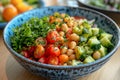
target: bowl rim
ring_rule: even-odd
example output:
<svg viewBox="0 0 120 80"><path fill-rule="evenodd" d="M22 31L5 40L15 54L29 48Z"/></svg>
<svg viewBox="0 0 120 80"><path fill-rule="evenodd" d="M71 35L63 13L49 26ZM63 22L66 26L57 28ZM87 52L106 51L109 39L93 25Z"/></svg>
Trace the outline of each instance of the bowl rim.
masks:
<svg viewBox="0 0 120 80"><path fill-rule="evenodd" d="M4 29L8 22L4 21L6 22L0 22L0 29ZM39 0L38 6L39 4L40 6L40 8L45 7L45 4L43 0ZM19 14L18 13L18 15L19 15Z"/></svg>
<svg viewBox="0 0 120 80"><path fill-rule="evenodd" d="M84 6L85 6L92 9L103 11L109 12L116 13L120 14L120 10L115 10L117 11L113 10L103 9L95 6L84 3L80 0L77 0L78 3L83 5Z"/></svg>
<svg viewBox="0 0 120 80"><path fill-rule="evenodd" d="M82 7L77 7L63 6L50 6L48 7L38 8L31 10L19 15L16 17L11 21L10 21L4 29L3 34L3 39L4 43L6 46L8 50L9 51L10 51L12 55L17 56L15 57L19 58L24 61L31 64L36 66L39 67L47 68L52 69L58 69L56 70L60 69L58 70L63 69L74 69L78 68L87 67L94 65L103 61L107 59L109 59L109 57L113 55L115 53L119 46L120 42L120 36L118 36L119 40L117 45L115 45L114 49L105 56L100 59L97 60L93 62L85 64L81 64L76 66L58 66L46 64L34 61L26 58L18 53L12 49L12 47L8 44L6 40L5 35L7 31L6 31L9 26L12 22L14 20L20 17L24 14L26 14L33 11L39 9L37 10L41 10L45 8L55 8L53 7L62 8L66 7L69 8L76 8L82 10L80 9L92 12L96 14L98 14L104 17L110 21L114 24L118 31L118 34L120 34L120 31L118 25L110 18L102 13L101 13L97 11Z"/></svg>

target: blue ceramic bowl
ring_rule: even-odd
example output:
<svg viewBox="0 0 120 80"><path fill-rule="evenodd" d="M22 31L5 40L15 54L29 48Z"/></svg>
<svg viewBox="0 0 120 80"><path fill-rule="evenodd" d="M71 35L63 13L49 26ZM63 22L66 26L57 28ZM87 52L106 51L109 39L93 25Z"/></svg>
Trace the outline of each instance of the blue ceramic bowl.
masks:
<svg viewBox="0 0 120 80"><path fill-rule="evenodd" d="M43 0L39 0L39 4L38 4L40 8L41 8L45 6L45 4ZM4 29L4 28L7 24L7 22L0 22L0 29Z"/></svg>
<svg viewBox="0 0 120 80"><path fill-rule="evenodd" d="M80 7L81 8L74 7L56 6L52 6L54 7L49 7L39 8L26 12L14 18L13 20L8 23L4 30L4 35L3 33L4 41L4 42L7 48L11 53L16 60L25 68L29 71L35 74L48 78L52 80L71 80L79 78L80 76L84 76L93 72L99 69L102 65L106 63L115 52L118 48L120 43L120 32L118 27L114 21L108 17L98 12L88 9ZM30 19L30 18L34 17L38 17L40 18L44 16L51 15L55 12L66 13L72 16L83 16L87 18L88 19L94 19L97 21L94 23L98 24L99 27L105 30L105 31L110 33L113 34L112 42L115 46L114 49L112 49L110 53L109 53L104 57L91 63L86 64L82 64L75 66L57 66L46 64L44 64L30 60L21 55L13 50L11 46L10 38L13 34L13 33L12 29L16 27L17 26L19 26Z"/></svg>

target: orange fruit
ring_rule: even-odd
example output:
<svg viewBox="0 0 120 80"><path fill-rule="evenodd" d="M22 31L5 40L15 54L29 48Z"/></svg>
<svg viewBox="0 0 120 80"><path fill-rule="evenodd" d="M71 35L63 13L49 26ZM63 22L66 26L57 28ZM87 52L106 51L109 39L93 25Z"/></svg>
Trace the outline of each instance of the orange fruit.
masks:
<svg viewBox="0 0 120 80"><path fill-rule="evenodd" d="M17 15L18 15L18 11L17 11L16 7L13 6L13 5L9 5L5 7L3 11L2 15L5 21L9 21Z"/></svg>
<svg viewBox="0 0 120 80"><path fill-rule="evenodd" d="M11 1L9 2L15 6L23 2L23 0L9 0Z"/></svg>
<svg viewBox="0 0 120 80"><path fill-rule="evenodd" d="M32 9L34 7L27 5L28 4L21 2L23 3L18 3L20 4L16 5L16 7L19 13L23 13L24 12Z"/></svg>
<svg viewBox="0 0 120 80"><path fill-rule="evenodd" d="M1 8L2 4L0 1L0 6Z"/></svg>

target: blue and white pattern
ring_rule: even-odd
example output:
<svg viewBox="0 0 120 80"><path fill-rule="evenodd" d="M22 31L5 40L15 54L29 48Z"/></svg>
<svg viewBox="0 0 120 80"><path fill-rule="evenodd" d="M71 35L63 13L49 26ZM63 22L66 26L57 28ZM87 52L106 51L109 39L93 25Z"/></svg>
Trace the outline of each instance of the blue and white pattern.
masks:
<svg viewBox="0 0 120 80"><path fill-rule="evenodd" d="M8 49L18 62L25 68L29 71L37 75L39 75L52 80L74 80L80 77L80 76L84 76L93 72L99 69L102 65L106 63L115 52L118 48L120 43L120 32L118 27L111 19L100 13L89 9L83 8L72 7L58 6L52 6L54 7L49 7L39 8L32 10L20 15L15 18L10 22L8 24L5 28L4 31L4 36L3 34L5 44ZM33 17L38 17L40 18L44 16L51 15L55 12L66 13L72 16L83 16L87 18L89 20L94 19L97 21L94 23L98 24L99 27L103 29L109 33L113 34L112 42L115 46L113 50L104 57L94 62L87 64L82 64L75 66L56 66L52 65L44 64L30 60L26 58L14 51L11 47L10 38L12 35L13 34L12 29L22 24L28 20Z"/></svg>

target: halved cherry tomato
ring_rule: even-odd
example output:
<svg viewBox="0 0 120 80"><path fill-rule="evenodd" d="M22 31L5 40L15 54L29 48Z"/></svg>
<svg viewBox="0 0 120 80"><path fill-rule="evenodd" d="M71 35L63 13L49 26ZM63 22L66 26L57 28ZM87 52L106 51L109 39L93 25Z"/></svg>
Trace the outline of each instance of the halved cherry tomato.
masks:
<svg viewBox="0 0 120 80"><path fill-rule="evenodd" d="M60 49L57 47L51 44L50 44L47 49L46 49L48 53L46 54L49 54L53 56L59 56L60 54Z"/></svg>
<svg viewBox="0 0 120 80"><path fill-rule="evenodd" d="M58 57L54 56L49 56L48 59L48 64L54 65L58 65L59 62Z"/></svg>
<svg viewBox="0 0 120 80"><path fill-rule="evenodd" d="M38 61L42 63L46 63L47 59L44 55L43 57L41 57Z"/></svg>
<svg viewBox="0 0 120 80"><path fill-rule="evenodd" d="M72 34L72 28L68 28L70 29L66 32L66 36L67 38L71 35L69 34Z"/></svg>
<svg viewBox="0 0 120 80"><path fill-rule="evenodd" d="M45 46L47 45L47 42L45 38L40 37L35 40L36 45L42 44L40 45Z"/></svg>
<svg viewBox="0 0 120 80"><path fill-rule="evenodd" d="M44 47L41 45L37 45L35 50L34 53L34 57L36 58L40 58L44 55L45 51Z"/></svg>
<svg viewBox="0 0 120 80"><path fill-rule="evenodd" d="M59 35L57 31L50 31L47 35L47 37L46 38L48 43L54 43L58 41Z"/></svg>

